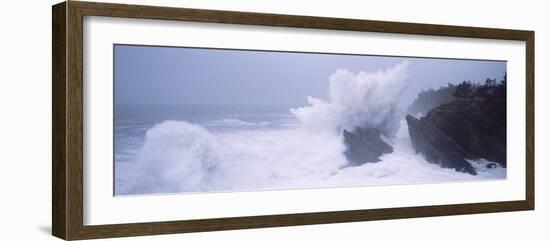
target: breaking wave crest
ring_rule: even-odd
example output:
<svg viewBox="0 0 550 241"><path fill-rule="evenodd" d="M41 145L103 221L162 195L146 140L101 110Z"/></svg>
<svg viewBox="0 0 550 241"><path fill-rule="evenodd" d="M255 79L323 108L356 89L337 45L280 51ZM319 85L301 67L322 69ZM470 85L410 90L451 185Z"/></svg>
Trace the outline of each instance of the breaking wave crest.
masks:
<svg viewBox="0 0 550 241"><path fill-rule="evenodd" d="M408 72L408 62L403 62L393 67L380 71L369 73L362 71L356 74L344 69L339 69L330 77L329 86L329 100L325 101L309 96L307 98L309 106L299 108L291 109L291 111L303 124L307 128L316 131L323 131L330 130L339 133L344 129L352 130L356 127L365 127L376 128L380 130L387 136L394 136L399 128L399 122L401 113L398 108L399 99L407 84Z"/></svg>
<svg viewBox="0 0 550 241"><path fill-rule="evenodd" d="M183 121L165 121L154 126L147 131L143 145L137 152L136 162L119 162L116 171L117 184L115 194L139 194L247 190L265 190L398 184L427 183L439 181L475 180L501 178L506 177L506 169L499 166L489 170L483 160L473 163L479 174L475 176L440 167L429 163L420 155L415 153L409 139L406 122L402 120L397 105L398 99L406 85L408 64L404 62L388 69L372 73L360 72L355 74L343 69L337 70L330 78L329 101L308 97L309 106L289 110L301 124L292 128L242 129L238 131L212 132L201 126ZM382 161L351 168L342 168L347 162L343 154L345 148L341 134L342 129L351 129L358 126L377 128L392 139L394 152L380 157ZM224 124L238 126L254 124L235 119L223 119Z"/></svg>
<svg viewBox="0 0 550 241"><path fill-rule="evenodd" d="M195 190L202 184L207 173L214 171L217 163L219 162L220 158L217 152L218 148L216 144L215 137L205 129L197 125L179 121L166 121L154 126L146 132L146 138L143 145L137 154L137 168L133 171L137 172L132 181L134 185L127 191L140 193L177 192Z"/></svg>

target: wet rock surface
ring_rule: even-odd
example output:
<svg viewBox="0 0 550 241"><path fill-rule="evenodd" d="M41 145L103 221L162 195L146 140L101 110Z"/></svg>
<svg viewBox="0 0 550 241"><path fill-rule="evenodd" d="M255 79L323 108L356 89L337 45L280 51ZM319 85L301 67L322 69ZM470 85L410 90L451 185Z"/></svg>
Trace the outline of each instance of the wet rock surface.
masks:
<svg viewBox="0 0 550 241"><path fill-rule="evenodd" d="M505 82L498 84L488 84L480 86L459 86L455 95L456 99L448 103L443 104L429 111L425 117L417 118L407 114L406 119L412 144L417 153L422 153L429 162L438 164L443 167L452 168L460 172L476 174L474 169L467 160L485 159L489 161L498 163L506 168L506 93Z"/></svg>
<svg viewBox="0 0 550 241"><path fill-rule="evenodd" d="M346 150L344 153L348 161L348 166L358 166L367 163L372 163L382 161L378 158L384 154L388 154L393 152L393 148L384 136L379 130L372 128L364 128L358 127L351 131L344 130L343 133Z"/></svg>

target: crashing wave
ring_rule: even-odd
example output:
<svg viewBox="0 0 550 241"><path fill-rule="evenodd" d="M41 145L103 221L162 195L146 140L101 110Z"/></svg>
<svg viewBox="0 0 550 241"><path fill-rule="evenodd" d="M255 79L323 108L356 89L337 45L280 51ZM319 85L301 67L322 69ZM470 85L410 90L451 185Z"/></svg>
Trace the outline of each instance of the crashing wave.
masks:
<svg viewBox="0 0 550 241"><path fill-rule="evenodd" d="M340 134L343 129L352 130L356 127L370 128L374 128L379 130L387 136L394 136L399 128L399 124L401 113L398 108L399 99L407 84L408 72L408 63L405 61L395 66L384 70L369 73L362 71L356 74L344 69L339 69L329 78L329 100L325 101L309 96L307 98L309 106L299 108L291 109L292 114L296 116L306 128L316 131L323 131L330 130Z"/></svg>

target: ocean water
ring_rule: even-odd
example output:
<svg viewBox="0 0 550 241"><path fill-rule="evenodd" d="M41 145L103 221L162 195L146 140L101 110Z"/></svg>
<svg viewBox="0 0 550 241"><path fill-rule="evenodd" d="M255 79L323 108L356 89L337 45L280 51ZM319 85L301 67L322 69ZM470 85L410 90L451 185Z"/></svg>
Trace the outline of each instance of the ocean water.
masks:
<svg viewBox="0 0 550 241"><path fill-rule="evenodd" d="M147 130L158 124L167 121L183 121L205 127L212 133L238 132L243 131L277 129L284 129L295 127L299 124L289 111L289 106L217 105L186 105L164 104L121 104L115 106L115 161L119 162L130 161L135 161L137 153L145 140Z"/></svg>
<svg viewBox="0 0 550 241"><path fill-rule="evenodd" d="M342 138L335 133L321 132L303 127L288 107L210 106L194 106L152 105L144 107L134 106L117 107L118 112L115 130L115 191L116 195L193 192L270 190L285 189L407 184L492 179L505 178L506 168L485 169L487 162L483 160L472 161L480 175L474 176L430 164L412 149L405 121L401 122L402 127L396 137L392 139L394 153L382 156L379 163L368 163L362 166L344 168L346 163Z"/></svg>
<svg viewBox="0 0 550 241"><path fill-rule="evenodd" d="M330 92L327 101L307 96L308 104L303 106L220 105L200 105L120 104L115 106L115 195L174 193L244 191L386 185L451 182L500 179L506 178L506 169L500 166L490 169L486 168L487 160L474 160L470 161L479 174L475 176L430 164L412 148L406 123L403 119L403 111L398 108L399 96L406 85L407 67L405 63L387 70L371 73L354 73L344 70L338 70L330 77L329 86ZM382 161L354 167L346 167L342 129L352 129L358 126L378 128L389 136L395 152L381 156Z"/></svg>

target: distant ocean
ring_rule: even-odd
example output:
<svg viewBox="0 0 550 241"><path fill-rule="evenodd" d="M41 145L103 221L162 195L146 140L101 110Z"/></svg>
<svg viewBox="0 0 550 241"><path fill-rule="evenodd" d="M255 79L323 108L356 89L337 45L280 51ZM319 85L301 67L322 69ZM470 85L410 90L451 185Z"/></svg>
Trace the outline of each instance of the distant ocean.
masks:
<svg viewBox="0 0 550 241"><path fill-rule="evenodd" d="M124 161L135 161L137 153L144 142L147 130L151 129L155 124L159 124L165 121L184 121L204 127L211 133L218 134L246 131L279 130L291 128L298 126L299 124L298 120L289 112L290 106L266 106L240 105L187 105L165 104L121 104L116 106L115 117L115 161L119 162Z"/></svg>
<svg viewBox="0 0 550 241"><path fill-rule="evenodd" d="M193 192L264 190L399 184L423 183L506 178L506 168L486 169L483 160L473 162L480 175L474 176L429 164L411 148L405 121L401 121L401 127L398 134L393 140L395 152L381 157L383 161L378 163L368 163L362 166L345 168L346 160L343 154L344 148L340 133L308 128L293 113L290 106L216 105L176 105L128 104L115 106L115 195Z"/></svg>

